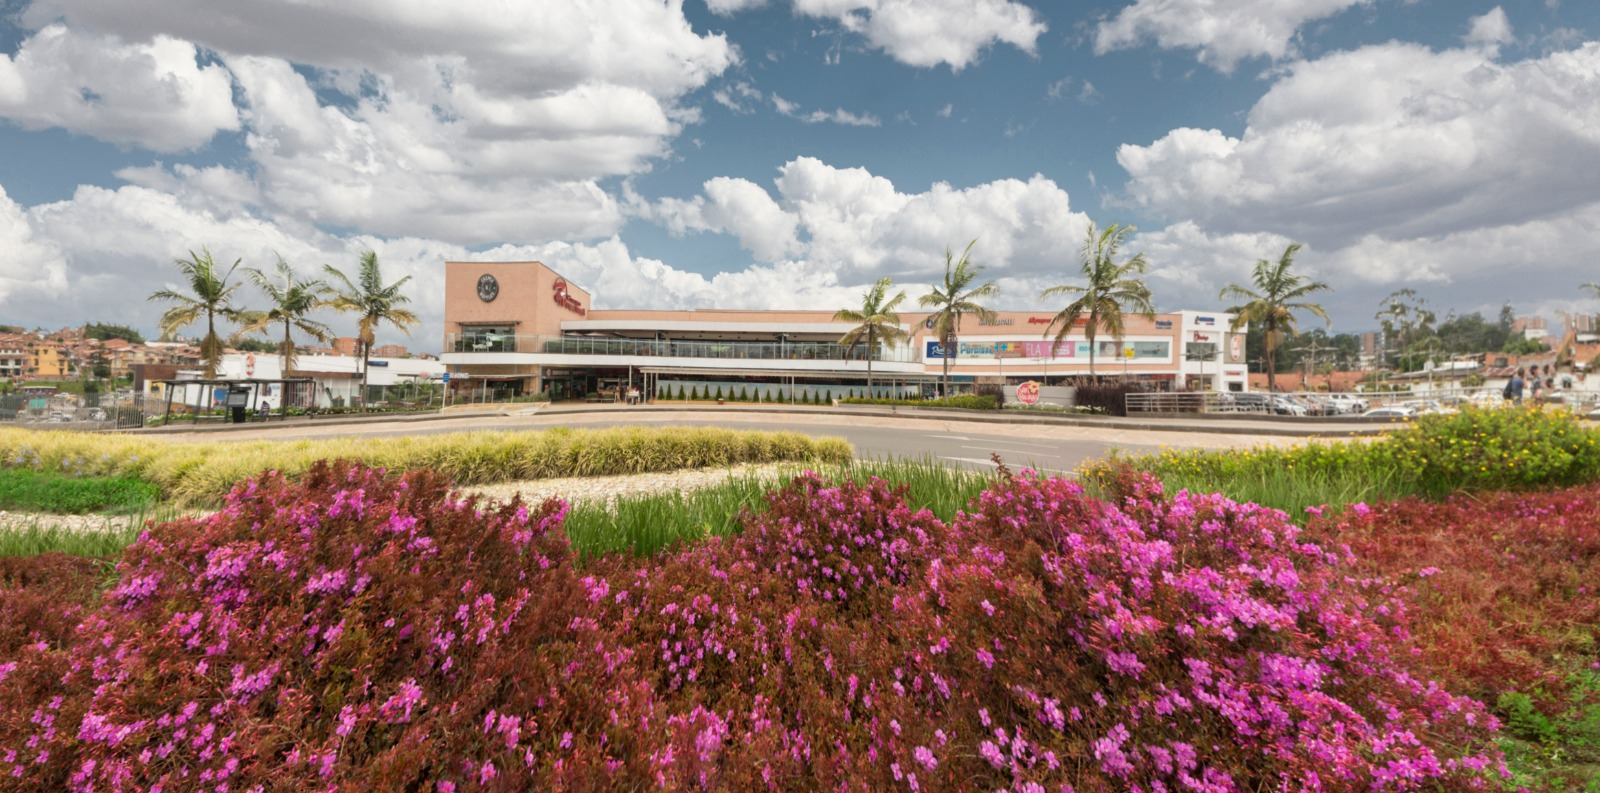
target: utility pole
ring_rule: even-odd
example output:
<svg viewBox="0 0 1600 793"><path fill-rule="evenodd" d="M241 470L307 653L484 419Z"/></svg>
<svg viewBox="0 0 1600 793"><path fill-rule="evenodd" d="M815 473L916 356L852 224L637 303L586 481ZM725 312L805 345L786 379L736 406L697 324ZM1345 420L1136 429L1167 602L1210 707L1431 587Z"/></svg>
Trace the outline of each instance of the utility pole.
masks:
<svg viewBox="0 0 1600 793"><path fill-rule="evenodd" d="M1309 383L1310 377L1314 372L1319 352L1337 349L1329 345L1318 345L1314 337L1306 344L1297 349L1310 353L1307 360L1306 373L1304 382ZM1329 387L1331 392L1331 374L1330 376Z"/></svg>

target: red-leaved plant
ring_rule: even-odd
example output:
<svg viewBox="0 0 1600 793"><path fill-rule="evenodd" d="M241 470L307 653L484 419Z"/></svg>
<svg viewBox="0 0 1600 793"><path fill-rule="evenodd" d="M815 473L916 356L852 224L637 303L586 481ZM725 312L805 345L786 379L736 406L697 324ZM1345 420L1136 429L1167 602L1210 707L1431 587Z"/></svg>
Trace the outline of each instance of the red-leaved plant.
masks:
<svg viewBox="0 0 1600 793"><path fill-rule="evenodd" d="M399 477L341 464L319 466L297 484L270 474L235 490L222 513L152 529L123 556L116 586L104 594L72 636L32 644L0 674L0 783L19 789L140 790L904 789L1225 791L1461 790L1485 788L1502 772L1483 707L1406 672L1400 593L1346 577L1347 559L1304 542L1281 514L1215 497L1165 496L1154 482L1140 482L1120 504L1097 502L1068 480L1006 475L949 526L915 510L882 481L834 485L805 476L745 521L745 533L644 560L616 556L577 570L561 528L564 506L464 502L429 473Z"/></svg>

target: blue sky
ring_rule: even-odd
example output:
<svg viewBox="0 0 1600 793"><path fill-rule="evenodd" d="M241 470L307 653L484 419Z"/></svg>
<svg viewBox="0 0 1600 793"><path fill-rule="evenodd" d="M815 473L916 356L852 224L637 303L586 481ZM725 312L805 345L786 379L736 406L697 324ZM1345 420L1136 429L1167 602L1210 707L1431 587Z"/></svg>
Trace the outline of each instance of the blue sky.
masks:
<svg viewBox="0 0 1600 793"><path fill-rule="evenodd" d="M266 267L277 253L307 274L328 263L352 268L362 250L376 249L389 277L414 276L415 350L436 350L442 330L442 262L448 259L542 259L594 291L601 307L840 308L884 275L917 297L943 263L943 250L977 239L974 255L1002 285L1001 308L1044 308L1040 288L1072 280L1086 224L1135 223L1159 309L1218 309L1217 289L1299 241L1301 268L1335 288L1323 298L1339 330L1371 329L1380 299L1400 287L1416 288L1436 310L1559 314L1600 308L1576 286L1600 278L1600 3L1571 0L1210 0L1079 3L1008 0L551 0L508 11L489 3L146 0L0 0L0 322L50 328L97 319L152 329L159 309L142 298L172 280L172 259L204 245L222 259Z"/></svg>

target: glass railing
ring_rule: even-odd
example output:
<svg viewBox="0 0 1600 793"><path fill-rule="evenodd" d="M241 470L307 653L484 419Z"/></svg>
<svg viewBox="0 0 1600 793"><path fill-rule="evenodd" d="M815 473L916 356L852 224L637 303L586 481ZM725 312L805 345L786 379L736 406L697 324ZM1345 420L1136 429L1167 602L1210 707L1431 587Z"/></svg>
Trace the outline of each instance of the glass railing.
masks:
<svg viewBox="0 0 1600 793"><path fill-rule="evenodd" d="M867 360L867 346L858 344L853 350L834 342L772 342L681 340L642 340L582 337L516 336L462 336L451 334L446 338L446 350L456 352L513 352L561 355L612 355L715 359L863 361ZM916 363L915 351L905 345L889 350L881 350L875 361Z"/></svg>

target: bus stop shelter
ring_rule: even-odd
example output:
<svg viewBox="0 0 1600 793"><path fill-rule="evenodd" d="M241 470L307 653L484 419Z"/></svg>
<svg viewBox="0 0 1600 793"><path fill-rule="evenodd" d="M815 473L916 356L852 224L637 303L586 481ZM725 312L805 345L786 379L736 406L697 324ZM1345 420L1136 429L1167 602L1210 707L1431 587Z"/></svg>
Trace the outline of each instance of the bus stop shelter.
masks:
<svg viewBox="0 0 1600 793"><path fill-rule="evenodd" d="M166 406L163 424L169 424L171 420L175 387L199 386L211 397L220 389L226 389L224 405L230 409L234 423L241 423L247 419L250 405L261 405L263 387L276 384L280 386L280 398L277 407L277 416L280 421L286 420L291 386L299 386L309 390L315 389L315 381L311 378L287 378L283 379L208 380L189 379L156 380L166 393ZM194 422L198 423L201 411L209 407L195 405ZM266 416L269 421L273 414L269 411Z"/></svg>

